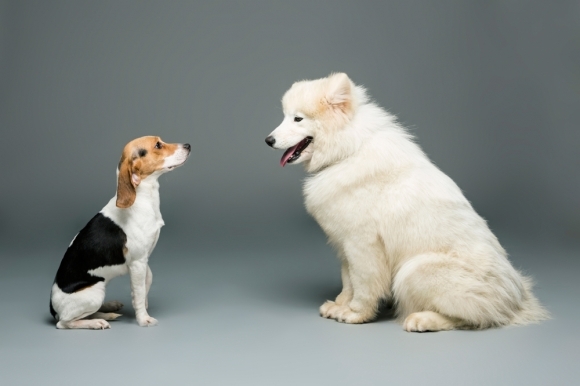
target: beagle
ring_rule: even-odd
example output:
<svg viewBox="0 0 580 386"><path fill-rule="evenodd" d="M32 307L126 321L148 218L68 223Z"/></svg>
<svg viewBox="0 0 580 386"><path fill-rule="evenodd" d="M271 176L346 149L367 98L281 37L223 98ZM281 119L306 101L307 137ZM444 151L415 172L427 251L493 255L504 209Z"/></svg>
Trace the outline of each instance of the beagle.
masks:
<svg viewBox="0 0 580 386"><path fill-rule="evenodd" d="M129 273L131 285L132 301L139 326L154 326L158 321L147 314L147 296L152 280L152 274L148 264L148 259L158 240L161 228L164 224L159 207L159 176L184 164L192 150L190 144L166 144L157 136L146 136L134 140L125 145L117 171L117 193L109 202L73 239L62 260L51 291L50 312L57 321L56 327L60 329L102 329L111 328L107 320L113 320L121 315L116 313L123 305L115 300L104 303L106 283L112 278Z"/></svg>

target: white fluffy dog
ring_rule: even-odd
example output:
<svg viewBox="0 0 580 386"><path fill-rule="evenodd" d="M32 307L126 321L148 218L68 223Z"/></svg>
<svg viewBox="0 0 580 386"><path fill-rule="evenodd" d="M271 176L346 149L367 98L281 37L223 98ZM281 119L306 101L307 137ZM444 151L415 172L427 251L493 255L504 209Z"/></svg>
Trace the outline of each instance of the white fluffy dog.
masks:
<svg viewBox="0 0 580 386"><path fill-rule="evenodd" d="M514 324L526 324L546 319L548 315L531 292L531 280L513 268L500 244L485 222L474 210L455 183L433 164L394 117L370 101L363 87L356 86L345 73L337 73L323 79L296 82L282 98L284 120L265 140L271 147L286 150L281 160L282 167L287 163L303 163L309 175L304 186L305 204L308 212L315 218L337 250L341 261L343 289L334 301L327 301L320 308L321 316L347 323L365 323L375 318L381 299L393 299L397 315L407 331L436 331L460 328L475 329Z"/></svg>

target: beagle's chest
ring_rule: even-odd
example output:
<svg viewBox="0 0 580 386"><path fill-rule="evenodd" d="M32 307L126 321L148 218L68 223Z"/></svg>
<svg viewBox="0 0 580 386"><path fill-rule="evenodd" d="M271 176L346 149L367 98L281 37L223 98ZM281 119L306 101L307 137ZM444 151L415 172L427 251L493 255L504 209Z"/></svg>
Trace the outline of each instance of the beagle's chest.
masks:
<svg viewBox="0 0 580 386"><path fill-rule="evenodd" d="M126 240L123 252L127 263L136 260L147 259L153 250L158 240L161 228L164 224L158 205L147 205L147 202L141 202L138 199L131 208L127 209L119 210L111 205L104 208L102 212L110 217L114 222L120 226L126 236Z"/></svg>
<svg viewBox="0 0 580 386"><path fill-rule="evenodd" d="M164 224L160 214L158 218L141 219L143 221L128 224L123 228L127 237L125 255L127 262L139 259L147 259L152 252L156 245L160 235L161 228Z"/></svg>

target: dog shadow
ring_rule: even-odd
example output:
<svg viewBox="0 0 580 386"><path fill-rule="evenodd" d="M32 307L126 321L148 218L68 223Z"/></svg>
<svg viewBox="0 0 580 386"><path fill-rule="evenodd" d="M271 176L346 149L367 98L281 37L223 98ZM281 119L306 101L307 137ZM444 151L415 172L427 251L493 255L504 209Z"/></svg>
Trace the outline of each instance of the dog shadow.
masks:
<svg viewBox="0 0 580 386"><path fill-rule="evenodd" d="M394 304L392 300L382 300L379 305L379 309L375 322L383 322L392 321L396 320L396 310Z"/></svg>
<svg viewBox="0 0 580 386"><path fill-rule="evenodd" d="M57 321L51 316L45 316L44 319L44 324L53 327L57 328L56 327L56 325Z"/></svg>
<svg viewBox="0 0 580 386"><path fill-rule="evenodd" d="M278 304L284 304L296 306L300 308L311 309L317 310L326 300L334 300L341 291L343 287L338 283L303 282L301 283L278 283L277 290L273 291L268 291L267 299ZM373 322L384 322L396 320L395 310L393 302L389 300L381 300L379 306L379 312Z"/></svg>

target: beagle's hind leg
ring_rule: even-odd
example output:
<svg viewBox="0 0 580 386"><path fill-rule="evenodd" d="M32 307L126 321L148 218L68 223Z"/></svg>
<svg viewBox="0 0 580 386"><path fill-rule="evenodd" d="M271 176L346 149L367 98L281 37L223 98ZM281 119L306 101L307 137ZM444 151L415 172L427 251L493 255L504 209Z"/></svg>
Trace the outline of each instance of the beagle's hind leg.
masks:
<svg viewBox="0 0 580 386"><path fill-rule="evenodd" d="M71 293L66 293L59 289L57 285L53 289L51 300L58 316L58 322L56 326L59 329L106 329L111 327L105 319L83 319L94 314L98 311L102 304L105 296L105 285L102 281L94 284L79 291Z"/></svg>
<svg viewBox="0 0 580 386"><path fill-rule="evenodd" d="M97 330L104 329L109 329L110 327L109 323L102 319L81 319L83 320L64 321L60 321L56 324L58 329L93 329Z"/></svg>

